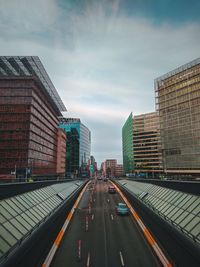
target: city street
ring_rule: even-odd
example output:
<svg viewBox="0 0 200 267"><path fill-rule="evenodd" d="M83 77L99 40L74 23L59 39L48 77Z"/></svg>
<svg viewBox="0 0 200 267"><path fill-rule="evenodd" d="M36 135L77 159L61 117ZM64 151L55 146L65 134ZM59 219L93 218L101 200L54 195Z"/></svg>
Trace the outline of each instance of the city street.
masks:
<svg viewBox="0 0 200 267"><path fill-rule="evenodd" d="M117 203L122 201L117 193L113 194L108 194L108 186L110 182L98 181L93 184L91 183L88 187L81 200L68 229L65 234L58 250L52 262L51 266L59 267L70 266L70 267L81 266L108 267L113 266L117 267L124 266L134 266L143 267L160 266L138 227L134 221L131 215L127 216L120 216L116 214L116 207Z"/></svg>

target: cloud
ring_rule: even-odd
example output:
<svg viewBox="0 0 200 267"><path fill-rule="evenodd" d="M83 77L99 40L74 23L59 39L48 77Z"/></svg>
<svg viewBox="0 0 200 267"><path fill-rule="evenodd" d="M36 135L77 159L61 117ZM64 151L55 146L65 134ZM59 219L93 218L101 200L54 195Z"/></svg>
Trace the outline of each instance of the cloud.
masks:
<svg viewBox="0 0 200 267"><path fill-rule="evenodd" d="M47 29L53 25L58 18L60 14L59 9L57 5L55 0L42 0L44 1L37 0L31 1L23 0L13 1L1 0L0 6L1 28L4 34L15 34L15 37L21 35L29 33L37 32L41 32Z"/></svg>

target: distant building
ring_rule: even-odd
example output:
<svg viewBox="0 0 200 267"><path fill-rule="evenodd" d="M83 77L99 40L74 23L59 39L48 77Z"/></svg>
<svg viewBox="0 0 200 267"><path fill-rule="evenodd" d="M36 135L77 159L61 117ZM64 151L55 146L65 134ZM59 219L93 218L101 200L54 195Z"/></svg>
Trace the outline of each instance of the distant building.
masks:
<svg viewBox="0 0 200 267"><path fill-rule="evenodd" d="M94 156L91 156L90 159L90 164L89 162L90 170L90 175L91 177L96 175L97 171L97 162L95 160Z"/></svg>
<svg viewBox="0 0 200 267"><path fill-rule="evenodd" d="M118 177L123 176L124 175L123 164L116 164L115 169L115 176Z"/></svg>
<svg viewBox="0 0 200 267"><path fill-rule="evenodd" d="M160 119L160 125L161 139L163 158L164 169L165 173L174 174L183 174L181 175L193 174L199 176L200 172L200 96L200 58L197 59L178 68L156 79L155 82L156 108L159 113Z"/></svg>
<svg viewBox="0 0 200 267"><path fill-rule="evenodd" d="M133 116L131 112L130 114L124 125L122 129L122 139L123 157L123 162L124 172L127 173L133 173L134 169L134 162L133 143Z"/></svg>
<svg viewBox="0 0 200 267"><path fill-rule="evenodd" d="M106 175L108 177L114 177L115 175L115 168L117 164L117 160L115 159L106 159L105 163Z"/></svg>
<svg viewBox="0 0 200 267"><path fill-rule="evenodd" d="M56 175L59 168L59 173L64 171L62 166L58 167L58 163L57 159L58 155L58 116L61 116L61 111L67 111L56 90L38 57L0 57L0 174L7 174L14 173L18 176L43 175Z"/></svg>
<svg viewBox="0 0 200 267"><path fill-rule="evenodd" d="M147 114L138 115L133 117L133 147L134 169L134 173L142 176L149 177L149 176L153 178L163 172L162 158L160 138L159 123L159 117L157 112L145 113Z"/></svg>
<svg viewBox="0 0 200 267"><path fill-rule="evenodd" d="M122 176L124 172L123 171L123 165L121 164L117 164L117 160L115 159L106 159L103 163L102 161L101 167L102 175L105 177L110 177L110 178L114 177L118 176L116 177Z"/></svg>
<svg viewBox="0 0 200 267"><path fill-rule="evenodd" d="M63 129L67 134L66 158L66 171L67 175L75 174L76 175L80 174L82 172L89 172L89 165L91 149L91 133L89 129L83 124L82 124L80 119L76 118L62 118L61 116L60 120L59 127Z"/></svg>
<svg viewBox="0 0 200 267"><path fill-rule="evenodd" d="M59 129L58 127L57 148L57 171L56 171L59 176L62 177L65 175L66 163L66 134L63 129Z"/></svg>

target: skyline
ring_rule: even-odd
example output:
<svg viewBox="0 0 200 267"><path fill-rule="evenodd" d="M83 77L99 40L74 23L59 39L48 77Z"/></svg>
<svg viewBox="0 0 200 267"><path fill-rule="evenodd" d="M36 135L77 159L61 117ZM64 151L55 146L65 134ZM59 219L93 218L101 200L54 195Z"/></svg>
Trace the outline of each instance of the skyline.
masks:
<svg viewBox="0 0 200 267"><path fill-rule="evenodd" d="M121 133L122 127L131 112L136 115L155 111L154 79L174 69L199 57L200 29L200 18L198 14L200 3L195 1L166 1L162 4L158 1L80 1L63 1L45 0L41 2L37 0L33 2L22 0L14 4L3 0L0 4L0 26L1 30L0 43L2 55L35 55L39 56L68 111L65 115L69 117L78 117L91 130L92 138L92 154L98 163L98 168L104 159L115 158L122 164L122 140Z"/></svg>

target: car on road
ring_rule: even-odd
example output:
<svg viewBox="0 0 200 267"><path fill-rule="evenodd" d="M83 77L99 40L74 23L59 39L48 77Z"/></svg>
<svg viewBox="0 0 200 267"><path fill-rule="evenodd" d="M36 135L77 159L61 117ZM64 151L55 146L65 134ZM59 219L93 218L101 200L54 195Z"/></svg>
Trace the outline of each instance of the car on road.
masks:
<svg viewBox="0 0 200 267"><path fill-rule="evenodd" d="M124 203L118 203L117 207L116 208L117 214L120 215L128 215L129 214L129 210L126 204Z"/></svg>
<svg viewBox="0 0 200 267"><path fill-rule="evenodd" d="M116 190L114 186L109 186L108 189L108 193L116 193Z"/></svg>
<svg viewBox="0 0 200 267"><path fill-rule="evenodd" d="M103 181L104 179L104 182L106 182L108 181L108 178L104 177Z"/></svg>

